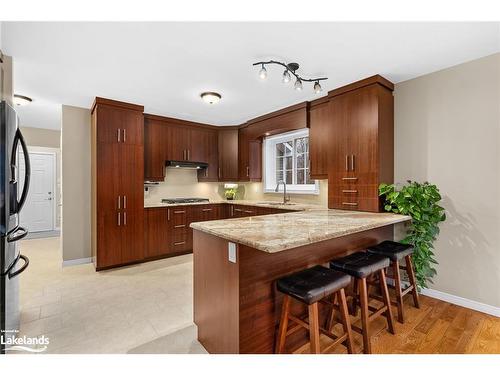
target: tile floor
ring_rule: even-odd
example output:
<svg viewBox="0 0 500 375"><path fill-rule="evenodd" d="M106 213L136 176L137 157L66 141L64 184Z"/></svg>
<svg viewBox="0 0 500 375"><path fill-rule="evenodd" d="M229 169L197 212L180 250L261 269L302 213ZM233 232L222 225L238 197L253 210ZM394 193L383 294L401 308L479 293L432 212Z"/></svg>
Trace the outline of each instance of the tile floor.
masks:
<svg viewBox="0 0 500 375"><path fill-rule="evenodd" d="M196 327L193 322L192 254L97 273L91 264L61 268L62 261L59 238L46 238L21 241L21 251L30 258L30 265L21 278L21 321L20 334L32 337L44 335L51 340L46 353L207 353L196 339Z"/></svg>

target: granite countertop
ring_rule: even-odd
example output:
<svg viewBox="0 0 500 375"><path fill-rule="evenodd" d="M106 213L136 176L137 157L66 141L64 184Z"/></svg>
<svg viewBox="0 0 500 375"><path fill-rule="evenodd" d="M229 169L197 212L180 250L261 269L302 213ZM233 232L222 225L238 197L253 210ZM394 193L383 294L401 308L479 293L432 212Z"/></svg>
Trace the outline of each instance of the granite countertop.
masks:
<svg viewBox="0 0 500 375"><path fill-rule="evenodd" d="M272 208L289 210L292 211L296 211L313 210L324 209L326 208L318 205L297 203L293 202L285 205L281 204L275 204L280 202L272 201L262 201L240 200L212 200L208 202L182 203L176 203L172 204L159 202L149 202L144 204L144 208L170 207L187 205L191 206L192 205L220 204L226 203L227 204L239 205L243 205Z"/></svg>
<svg viewBox="0 0 500 375"><path fill-rule="evenodd" d="M220 220L191 223L192 228L238 243L252 247L266 252L273 253L297 247L314 243L393 224L411 220L411 217L389 213L371 213L317 208L296 212Z"/></svg>

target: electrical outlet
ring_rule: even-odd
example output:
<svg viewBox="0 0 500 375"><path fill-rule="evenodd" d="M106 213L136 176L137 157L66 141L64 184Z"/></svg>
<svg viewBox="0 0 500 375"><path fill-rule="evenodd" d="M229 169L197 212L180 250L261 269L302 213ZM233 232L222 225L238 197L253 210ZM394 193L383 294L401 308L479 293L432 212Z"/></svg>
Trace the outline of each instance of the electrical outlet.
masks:
<svg viewBox="0 0 500 375"><path fill-rule="evenodd" d="M228 258L229 262L236 263L236 244L231 242L228 242Z"/></svg>

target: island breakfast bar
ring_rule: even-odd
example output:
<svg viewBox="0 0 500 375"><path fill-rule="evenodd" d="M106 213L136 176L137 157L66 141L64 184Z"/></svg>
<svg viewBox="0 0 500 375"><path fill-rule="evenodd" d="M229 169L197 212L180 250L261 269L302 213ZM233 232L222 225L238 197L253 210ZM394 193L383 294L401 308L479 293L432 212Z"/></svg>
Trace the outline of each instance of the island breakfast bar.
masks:
<svg viewBox="0 0 500 375"><path fill-rule="evenodd" d="M275 281L281 277L320 264L326 264L332 259L358 251L387 239L393 239L393 228L395 224L411 220L406 216L384 213L369 213L322 209L313 209L300 212L193 223L194 299L194 321L198 328L198 339L209 353L273 353L281 311L282 295L276 290ZM307 342L307 332L299 329L287 338L287 352L291 352ZM299 316L304 307L299 304L292 304L292 312Z"/></svg>

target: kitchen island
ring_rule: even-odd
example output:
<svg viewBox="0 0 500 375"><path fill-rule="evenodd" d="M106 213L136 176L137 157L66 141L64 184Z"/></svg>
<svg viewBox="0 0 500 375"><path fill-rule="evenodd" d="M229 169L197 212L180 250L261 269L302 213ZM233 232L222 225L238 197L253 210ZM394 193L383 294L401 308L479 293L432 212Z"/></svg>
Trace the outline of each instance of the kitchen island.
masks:
<svg viewBox="0 0 500 375"><path fill-rule="evenodd" d="M193 232L194 292L194 320L198 327L198 339L209 353L273 353L281 309L282 295L276 291L275 282L278 278L318 264L328 264L329 260L360 250L384 240L393 238L393 225L407 221L411 217L386 213L369 213L322 209L308 209L303 211L253 217L192 223ZM298 330L287 339L287 350L292 351L307 341L306 330ZM304 307L296 304L292 306L292 313L300 314Z"/></svg>

